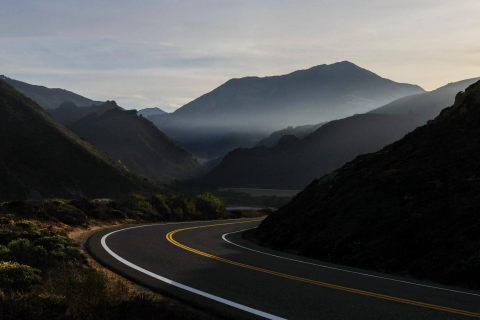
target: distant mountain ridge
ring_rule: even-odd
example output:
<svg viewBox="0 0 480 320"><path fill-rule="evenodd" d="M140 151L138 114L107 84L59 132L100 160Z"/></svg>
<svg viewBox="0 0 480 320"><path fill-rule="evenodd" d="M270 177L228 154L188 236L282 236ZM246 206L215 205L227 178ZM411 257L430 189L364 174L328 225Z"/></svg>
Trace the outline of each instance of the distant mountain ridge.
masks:
<svg viewBox="0 0 480 320"><path fill-rule="evenodd" d="M122 197L132 192L147 191L155 191L155 187L137 176L116 160L104 152L84 141L53 118L48 112L4 81L0 81L0 199L25 198L30 196L57 197L71 198L76 197Z"/></svg>
<svg viewBox="0 0 480 320"><path fill-rule="evenodd" d="M78 106L89 106L103 103L104 102L95 101L64 89L54 88L48 88L43 86L33 85L6 77L1 74L0 79L5 81L14 87L14 88L33 100L38 104L45 109L56 109L63 103L66 101L71 101Z"/></svg>
<svg viewBox="0 0 480 320"><path fill-rule="evenodd" d="M100 115L96 113L92 113L70 125L69 128L84 139L118 159L135 173L144 176L150 180L167 182L176 179L190 178L202 171L202 166L187 152L180 147L162 132L152 123L145 118L138 116L136 110L123 110L112 101L97 107L108 108L105 112Z"/></svg>
<svg viewBox="0 0 480 320"><path fill-rule="evenodd" d="M143 116L146 117L157 115L161 115L167 113L161 109L157 107L153 107L155 108L147 108L139 110L138 109L138 114Z"/></svg>
<svg viewBox="0 0 480 320"><path fill-rule="evenodd" d="M169 114L152 117L152 121L163 131L173 139L192 145L205 145L205 150L226 134L235 134L241 132L257 133L264 135L286 127L322 122L345 117L358 113L366 112L396 99L412 94L425 92L419 86L399 83L383 78L350 62L345 61L329 65L321 65L305 70L296 71L286 75L260 78L256 77L247 77L239 79L232 79L220 86ZM209 157L222 155L213 151ZM232 144L232 149L241 145Z"/></svg>
<svg viewBox="0 0 480 320"><path fill-rule="evenodd" d="M299 139L293 135L285 135L278 140L278 145L272 148L262 146L249 149L242 148L236 149L224 157L219 165L206 175L204 180L222 187L235 187L296 190L303 188L313 180L339 167L362 153L372 152L403 137L407 133L416 127L415 123L408 115L361 114L339 120L328 122L303 139Z"/></svg>

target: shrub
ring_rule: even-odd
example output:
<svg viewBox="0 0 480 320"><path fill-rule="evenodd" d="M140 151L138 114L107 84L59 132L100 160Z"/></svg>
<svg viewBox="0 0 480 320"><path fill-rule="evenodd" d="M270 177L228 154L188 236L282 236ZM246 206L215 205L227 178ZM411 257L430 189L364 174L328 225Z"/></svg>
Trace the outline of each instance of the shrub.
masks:
<svg viewBox="0 0 480 320"><path fill-rule="evenodd" d="M55 236L48 236L42 237L34 241L33 244L34 245L42 246L49 251L58 250L64 250L68 243L65 239L62 238L57 235L53 235Z"/></svg>
<svg viewBox="0 0 480 320"><path fill-rule="evenodd" d="M182 209L178 207L172 210L172 215L171 219L174 221L180 221L184 219L184 215Z"/></svg>
<svg viewBox="0 0 480 320"><path fill-rule="evenodd" d="M79 248L70 246L68 246L65 248L65 252L67 259L67 260L71 260L80 262L85 264L87 263L87 259L85 255Z"/></svg>
<svg viewBox="0 0 480 320"><path fill-rule="evenodd" d="M13 225L14 223L14 221L8 217L1 217L0 220L0 225Z"/></svg>
<svg viewBox="0 0 480 320"><path fill-rule="evenodd" d="M169 201L168 197L165 195L155 194L157 195L153 195L151 201L156 211L163 217L168 217L171 215L171 211L169 205L168 206Z"/></svg>
<svg viewBox="0 0 480 320"><path fill-rule="evenodd" d="M15 224L17 227L24 228L22 229L32 232L30 231L34 231L38 229L37 225L31 221L27 220L20 220L15 223Z"/></svg>
<svg viewBox="0 0 480 320"><path fill-rule="evenodd" d="M32 245L28 239L20 238L11 241L7 247L8 250L7 257L9 260L13 260L22 263L30 265L38 265L43 264L47 262L46 260L48 255L47 251L44 247L40 246L36 246Z"/></svg>
<svg viewBox="0 0 480 320"><path fill-rule="evenodd" d="M0 260L6 260L9 254L9 249L4 245L0 245Z"/></svg>
<svg viewBox="0 0 480 320"><path fill-rule="evenodd" d="M41 274L40 270L33 268L29 266L20 264L15 262L0 262L0 288L4 291L30 291L35 285L39 283L41 279L40 274Z"/></svg>
<svg viewBox="0 0 480 320"><path fill-rule="evenodd" d="M53 208L49 208L48 212L54 217L60 221L66 224L71 225L81 225L85 224L88 220L88 216L84 212L69 204L64 204L66 205L58 206Z"/></svg>
<svg viewBox="0 0 480 320"><path fill-rule="evenodd" d="M126 213L123 212L119 210L111 210L107 212L109 213L108 214L113 216L114 217L118 219L126 219L127 217Z"/></svg>
<svg viewBox="0 0 480 320"><path fill-rule="evenodd" d="M171 198L171 203L170 208L173 209L171 210L181 209L182 213L181 217L182 216L185 220L195 215L195 204L192 198L188 197L184 195L176 195L172 197ZM178 214L180 212L177 210ZM176 214L173 215L177 216L177 214Z"/></svg>
<svg viewBox="0 0 480 320"><path fill-rule="evenodd" d="M138 194L133 193L128 196L127 200L122 205L133 210L150 209L152 209L152 206L150 202L144 197Z"/></svg>
<svg viewBox="0 0 480 320"><path fill-rule="evenodd" d="M226 206L222 199L219 198L210 193L203 193L205 194L197 195L194 200L195 202L196 211L206 219L212 219L216 218L219 214L223 214L226 210Z"/></svg>

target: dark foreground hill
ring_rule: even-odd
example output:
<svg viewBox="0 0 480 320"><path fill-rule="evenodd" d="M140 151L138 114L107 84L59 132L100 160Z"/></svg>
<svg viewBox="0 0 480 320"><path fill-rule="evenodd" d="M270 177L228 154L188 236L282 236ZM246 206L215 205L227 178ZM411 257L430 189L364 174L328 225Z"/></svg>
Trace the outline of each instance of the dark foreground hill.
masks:
<svg viewBox="0 0 480 320"><path fill-rule="evenodd" d="M134 191L139 191L152 188L149 184L137 177L122 165L102 151L85 142L58 122L46 111L4 81L0 80L0 199L14 198L41 195L45 197L113 197L122 196Z"/></svg>
<svg viewBox="0 0 480 320"><path fill-rule="evenodd" d="M109 101L97 105L87 106L78 106L71 101L66 101L60 105L57 109L49 110L49 113L53 115L56 119L66 126L70 125L84 117L90 114L95 113L99 115L103 114L107 110L119 108L115 101Z"/></svg>
<svg viewBox="0 0 480 320"><path fill-rule="evenodd" d="M15 88L17 90L33 100L39 105L45 109L56 109L63 103L66 101L71 101L79 106L90 106L96 104L100 104L103 102L94 101L77 94L64 89L54 88L48 88L43 86L33 85L6 77L2 75L0 79L5 81Z"/></svg>
<svg viewBox="0 0 480 320"><path fill-rule="evenodd" d="M191 155L176 144L148 120L137 115L135 110L124 111L117 107L109 110L101 115L93 114L83 118L71 125L70 129L89 142L118 159L135 173L142 175L152 180L167 180L188 178L200 172L201 166Z"/></svg>
<svg viewBox="0 0 480 320"><path fill-rule="evenodd" d="M283 136L275 147L269 148L262 146L249 149L236 149L224 157L221 163L206 176L205 181L224 187L236 187L301 190L315 179L339 167L348 161L363 153L375 151L401 138L407 133L415 128L415 123L408 116L399 115L362 114L340 120L332 121L324 125L302 140L292 135Z"/></svg>
<svg viewBox="0 0 480 320"><path fill-rule="evenodd" d="M426 124L428 120L435 118L440 112L442 110L450 106L454 103L454 98L457 93L464 90L473 83L477 82L480 78L475 78L452 83L450 83L433 91L409 96L401 98L379 108L370 111L370 113L387 114L408 114L416 121L419 126Z"/></svg>
<svg viewBox="0 0 480 320"><path fill-rule="evenodd" d="M453 106L442 111L436 119L410 133L400 140L375 153L360 156L337 170L313 182L287 205L265 219L256 232L257 237L276 249L286 250L307 256L365 268L446 282L480 287L480 161L480 81L457 95Z"/></svg>
<svg viewBox="0 0 480 320"><path fill-rule="evenodd" d="M415 85L399 83L383 78L350 62L345 61L328 65L319 65L306 70L299 70L286 75L267 77L247 77L239 79L231 79L219 87L187 104L172 113L152 117L152 121L171 138L196 148L186 149L202 157L214 158L238 147L250 147L249 141L240 139L242 133L257 134L262 138L272 132L291 125L296 126L312 123L318 123L350 116L356 113L363 113L405 96L425 92L422 88ZM235 142L226 141L225 134L230 135ZM223 148L228 144L228 149Z"/></svg>

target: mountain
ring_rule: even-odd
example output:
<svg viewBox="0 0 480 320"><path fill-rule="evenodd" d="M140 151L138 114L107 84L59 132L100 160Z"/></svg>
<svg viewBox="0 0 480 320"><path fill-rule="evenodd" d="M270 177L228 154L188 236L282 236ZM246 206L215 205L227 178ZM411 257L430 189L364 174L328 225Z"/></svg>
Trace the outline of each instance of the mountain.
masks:
<svg viewBox="0 0 480 320"><path fill-rule="evenodd" d="M255 76L238 79L231 79L219 87L187 104L172 113L152 117L152 121L172 139L197 147L197 150L188 149L200 157L213 158L222 155L223 150L216 146L218 140L221 146L229 145L224 140L227 133L238 141L229 144L230 151L235 148L249 145L251 138L241 140L241 133L257 134L257 142L272 132L291 125L296 126L333 120L365 112L402 97L425 92L419 86L399 83L383 78L350 62L345 61L329 65L321 65L305 70L296 71L286 75L260 78Z"/></svg>
<svg viewBox="0 0 480 320"><path fill-rule="evenodd" d="M362 155L337 170L314 181L287 205L265 219L255 235L271 247L307 256L380 271L451 283L480 287L480 161L480 82L476 82L463 93L456 94L454 105L443 110L434 120L410 133L400 140L374 153Z"/></svg>
<svg viewBox="0 0 480 320"><path fill-rule="evenodd" d="M146 117L152 116L155 115L161 115L166 113L166 112L156 107L154 108L148 108L142 109L138 111L138 114L143 116Z"/></svg>
<svg viewBox="0 0 480 320"><path fill-rule="evenodd" d="M55 88L53 89L42 86L34 85L8 78L8 77L1 75L0 79L5 81L22 93L33 100L38 104L45 109L56 109L63 103L66 101L71 101L75 104L81 106L89 106L102 103L103 102L94 101L72 92L62 89Z"/></svg>
<svg viewBox="0 0 480 320"><path fill-rule="evenodd" d="M405 115L362 114L327 123L302 140L292 135L283 136L273 148L262 146L249 149L237 149L231 152L223 158L222 162L206 175L204 180L222 187L236 187L297 190L302 189L313 180L339 167L348 161L352 160L360 154L377 150L401 138L407 133L415 128L415 124L411 118Z"/></svg>
<svg viewBox="0 0 480 320"><path fill-rule="evenodd" d="M370 113L388 114L408 114L415 119L418 125L422 125L426 124L428 120L435 118L441 110L450 106L454 103L454 98L457 93L464 90L472 84L480 80L480 78L473 78L475 79L470 79L448 84L433 91L409 96L401 98L374 110L370 111Z"/></svg>
<svg viewBox="0 0 480 320"><path fill-rule="evenodd" d="M66 101L60 105L57 109L49 110L50 114L51 114L59 121L66 126L70 125L84 117L90 114L95 113L99 115L103 114L106 111L112 109L120 108L115 101L107 101L106 103L102 103L98 105L93 105L89 107L81 107L77 106L74 102L70 101Z"/></svg>
<svg viewBox="0 0 480 320"><path fill-rule="evenodd" d="M300 139L305 137L312 133L325 124L326 123L321 123L316 125L306 125L294 127L290 126L284 129L277 131L273 132L270 136L259 141L255 146L265 146L270 148L275 146L278 144L278 140L284 136L288 135L292 135Z"/></svg>
<svg viewBox="0 0 480 320"><path fill-rule="evenodd" d="M101 116L94 113L87 116L72 124L69 128L87 141L118 159L136 174L142 175L152 180L168 180L192 177L202 169L201 165L188 153L162 132L152 123L145 118L137 116L137 110L130 110L124 111L117 107L106 111ZM111 104L115 104L112 100Z"/></svg>
<svg viewBox="0 0 480 320"><path fill-rule="evenodd" d="M95 147L84 141L67 129L36 103L19 92L3 80L0 81L0 199L22 198L30 195L34 196L53 197L120 197L134 191L153 190L152 186L129 171L125 166Z"/></svg>

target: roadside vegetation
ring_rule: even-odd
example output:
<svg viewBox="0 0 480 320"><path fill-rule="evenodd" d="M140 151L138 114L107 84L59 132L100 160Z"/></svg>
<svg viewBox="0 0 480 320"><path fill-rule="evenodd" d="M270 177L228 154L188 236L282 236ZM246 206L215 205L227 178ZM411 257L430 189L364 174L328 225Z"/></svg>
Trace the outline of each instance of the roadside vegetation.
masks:
<svg viewBox="0 0 480 320"><path fill-rule="evenodd" d="M257 217L264 214L256 211L226 211L222 200L208 193L194 196L178 195L154 195L148 198L138 194L131 194L125 201L117 203L108 199L87 200L83 199L66 200L54 199L39 201L11 201L0 204L0 319L210 319L211 317L192 309L151 294L140 293L132 289L123 281L104 270L94 267L77 244L68 238L68 234L77 229L87 229L92 226L113 224L220 219L251 217Z"/></svg>

